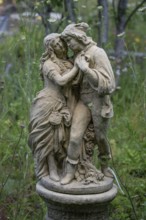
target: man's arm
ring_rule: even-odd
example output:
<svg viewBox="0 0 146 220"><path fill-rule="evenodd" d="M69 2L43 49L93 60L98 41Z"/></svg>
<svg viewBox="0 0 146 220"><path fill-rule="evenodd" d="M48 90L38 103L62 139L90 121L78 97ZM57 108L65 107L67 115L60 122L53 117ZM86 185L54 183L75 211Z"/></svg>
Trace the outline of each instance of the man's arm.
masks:
<svg viewBox="0 0 146 220"><path fill-rule="evenodd" d="M87 77L88 80L90 84L94 90L98 91L99 94L109 94L114 91L115 85L115 81L114 76L111 65L107 56L103 49L99 48L93 48L95 49L91 52L93 53L92 60L94 64L93 68L91 68L90 69L88 60L89 58L84 55L85 54L79 56L76 61L78 66Z"/></svg>
<svg viewBox="0 0 146 220"><path fill-rule="evenodd" d="M87 57L84 55L80 55L75 62L76 62L79 68L83 73L85 75L86 75L89 81L90 82L96 85L97 87L98 83L98 76L94 70L89 67L88 57Z"/></svg>

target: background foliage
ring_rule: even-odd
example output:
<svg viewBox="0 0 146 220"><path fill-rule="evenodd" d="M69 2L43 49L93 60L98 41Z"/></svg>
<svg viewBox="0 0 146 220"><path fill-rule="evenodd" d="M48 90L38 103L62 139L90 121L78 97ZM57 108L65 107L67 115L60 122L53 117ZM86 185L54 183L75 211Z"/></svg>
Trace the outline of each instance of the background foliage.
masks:
<svg viewBox="0 0 146 220"><path fill-rule="evenodd" d="M21 19L19 23L19 31L14 34L0 39L0 68L1 78L5 84L4 89L0 88L0 174L0 216L2 220L33 220L38 220L43 219L46 210L43 202L35 192L35 188L36 180L34 174L32 155L27 145L29 114L30 105L34 96L42 87L42 83L39 76L39 60L43 51L43 39L46 33L46 28L39 19L35 22L30 19ZM116 170L122 183L122 187L125 192L125 196L119 192L116 198L112 203L110 207L110 219L115 220L131 220L135 219L146 220L146 137L145 133L146 123L146 76L145 72L146 68L145 55L141 58L135 56L134 53L130 53L122 59L121 69L120 88L113 95L113 99L115 115L111 122L109 133L109 137L113 154L113 159L110 166ZM136 53L140 52L144 53L146 48L146 38L145 29L146 13L141 13L137 12L128 26L125 37L123 39L126 52L132 51ZM89 23L91 28L88 33L97 41L97 31L96 20L97 12L96 1L76 1L78 5L75 12L77 21L84 21ZM109 20L110 24L109 41L103 46L109 54L114 71L116 67L115 59L110 56L110 52L114 47L114 39L115 35L114 24L114 16L112 10L112 6L109 9L110 16ZM51 31L55 31L56 29L60 32L66 24L66 14L62 21L49 21L51 25ZM64 10L59 1L48 1L51 5L54 11L61 12ZM40 1L40 5L36 0L35 5L31 6L33 12L43 10L44 1ZM127 190L136 212L136 217L129 200L126 190ZM98 163L97 159L95 150L94 161ZM132 9L129 6L128 11Z"/></svg>

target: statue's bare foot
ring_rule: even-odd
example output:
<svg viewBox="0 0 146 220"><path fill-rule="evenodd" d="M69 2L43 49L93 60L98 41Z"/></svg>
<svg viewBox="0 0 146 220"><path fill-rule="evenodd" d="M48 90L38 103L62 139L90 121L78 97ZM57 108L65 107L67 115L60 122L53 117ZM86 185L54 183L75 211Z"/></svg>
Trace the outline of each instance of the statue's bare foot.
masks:
<svg viewBox="0 0 146 220"><path fill-rule="evenodd" d="M67 173L63 179L61 180L61 184L64 185L69 184L74 178L74 173Z"/></svg>
<svg viewBox="0 0 146 220"><path fill-rule="evenodd" d="M51 171L50 174L50 179L52 179L52 180L57 182L60 181L60 178L56 171L54 170L55 171Z"/></svg>
<svg viewBox="0 0 146 220"><path fill-rule="evenodd" d="M74 179L75 175L76 165L74 164L69 163L71 162L67 162L66 167L66 174L62 179L60 183L63 185L65 185L69 183Z"/></svg>

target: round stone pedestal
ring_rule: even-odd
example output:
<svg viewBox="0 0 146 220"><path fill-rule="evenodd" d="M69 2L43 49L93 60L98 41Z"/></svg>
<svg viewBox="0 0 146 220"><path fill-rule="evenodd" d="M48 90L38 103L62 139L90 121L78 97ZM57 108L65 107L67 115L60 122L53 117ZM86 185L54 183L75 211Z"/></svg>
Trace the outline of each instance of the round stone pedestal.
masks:
<svg viewBox="0 0 146 220"><path fill-rule="evenodd" d="M54 182L47 177L46 179L42 179L41 181L37 183L36 189L38 193L45 201L47 205L48 211L47 215L45 220L108 220L108 206L110 202L114 199L117 193L117 187L113 184L113 180L107 177L104 181L100 181L99 184L93 184L85 185L74 182L70 184L62 186L59 182L57 183Z"/></svg>

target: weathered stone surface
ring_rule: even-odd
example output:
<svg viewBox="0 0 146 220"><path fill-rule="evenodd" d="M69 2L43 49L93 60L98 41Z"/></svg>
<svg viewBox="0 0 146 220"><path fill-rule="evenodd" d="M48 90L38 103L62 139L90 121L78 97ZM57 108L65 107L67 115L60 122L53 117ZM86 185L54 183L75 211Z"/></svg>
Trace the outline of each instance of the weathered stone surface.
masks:
<svg viewBox="0 0 146 220"><path fill-rule="evenodd" d="M46 203L48 208L48 212L46 218L46 220L89 220L87 219L94 220L107 220L108 218L108 206L110 202L114 199L117 193L117 188L114 184L113 187L108 191L103 193L95 194L89 194L81 195L65 194L51 191L45 188L40 184L42 183L38 183L36 189L39 195L44 199Z"/></svg>
<svg viewBox="0 0 146 220"><path fill-rule="evenodd" d="M108 220L108 204L96 205L78 206L59 206L52 204L48 204L48 213L46 216L46 220Z"/></svg>
<svg viewBox="0 0 146 220"><path fill-rule="evenodd" d="M114 77L111 65L107 56L104 50L98 47L92 39L85 34L89 25L83 22L78 24L71 24L67 26L61 34L55 33L49 34L44 38L45 52L42 54L40 66L41 74L44 84L44 88L38 93L33 102L30 113L29 135L28 142L34 157L36 177L40 180L49 175L52 180L56 182L61 182L62 185L66 185L75 180L79 182L84 181L89 184L97 183L103 180L104 176L113 177L108 166L108 162L111 157L109 142L106 135L108 127L109 120L113 115L113 108L110 98L110 94L114 91L115 85ZM92 162L93 153L96 144L99 152L98 156L100 164L100 171L98 171ZM74 63L68 58L68 48L74 51Z"/></svg>
<svg viewBox="0 0 146 220"><path fill-rule="evenodd" d="M55 33L47 35L44 39L45 52L42 54L40 66L42 80L43 80L44 87L37 95L32 104L30 116L29 133L28 143L34 156L35 170L36 175L39 181L36 186L37 193L46 201L48 209L46 220L108 220L108 204L113 200L117 193L117 189L113 182L113 175L112 171L108 166L108 162L111 157L111 151L107 137L107 133L109 120L113 115L113 108L110 97L115 88L115 80L111 65L105 51L97 46L95 42L85 34L89 25L83 22L78 24L71 24L67 26L61 34ZM98 146L98 155L100 169L97 169L93 162L94 146ZM74 52L74 60L68 58L68 47Z"/></svg>
<svg viewBox="0 0 146 220"><path fill-rule="evenodd" d="M108 202L112 200L115 196L117 192L117 189L115 185L113 185L112 189L106 192L97 194L89 194L79 195L65 194L52 191L49 190L45 188L39 183L37 183L36 188L38 194L49 201L57 202L61 204L79 204L77 205L85 204L102 203Z"/></svg>
<svg viewBox="0 0 146 220"><path fill-rule="evenodd" d="M41 178L40 184L46 188L47 189L51 191L60 192L60 193L69 194L77 194L81 195L88 194L96 194L108 191L109 190L113 187L113 180L112 178L104 177L104 179L95 184L96 183L91 183L86 185L84 182L79 182L75 181L75 180L70 183L66 185L61 185L60 182L56 182L51 180L48 176Z"/></svg>

